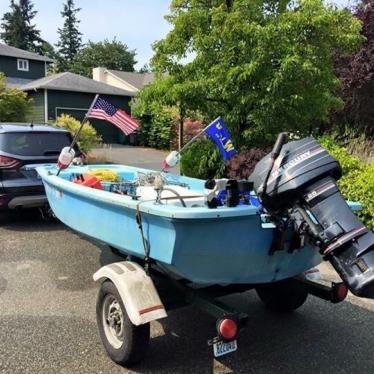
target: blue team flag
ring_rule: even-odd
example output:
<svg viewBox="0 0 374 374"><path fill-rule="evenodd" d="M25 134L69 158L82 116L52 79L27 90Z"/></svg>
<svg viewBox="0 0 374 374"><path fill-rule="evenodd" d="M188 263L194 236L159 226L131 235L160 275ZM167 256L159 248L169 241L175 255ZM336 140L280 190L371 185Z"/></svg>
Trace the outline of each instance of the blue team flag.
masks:
<svg viewBox="0 0 374 374"><path fill-rule="evenodd" d="M224 160L226 161L228 160L237 153L232 143L230 134L225 123L221 117L219 117L209 125L204 131L208 137L209 136L212 141L216 143Z"/></svg>

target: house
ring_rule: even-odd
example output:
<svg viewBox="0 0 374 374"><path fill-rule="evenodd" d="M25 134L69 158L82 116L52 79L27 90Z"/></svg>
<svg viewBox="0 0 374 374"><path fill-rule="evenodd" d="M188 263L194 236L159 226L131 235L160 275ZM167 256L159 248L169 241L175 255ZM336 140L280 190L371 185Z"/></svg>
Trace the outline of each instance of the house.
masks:
<svg viewBox="0 0 374 374"><path fill-rule="evenodd" d="M134 93L69 72L64 72L34 80L20 87L21 90L27 92L34 102L34 111L28 116L30 121L45 123L55 120L60 114L68 114L79 120L83 119L91 104L96 94L99 94L115 106L124 110L129 113L130 111L129 102L134 95ZM97 131L102 136L104 143L126 143L128 140L124 134L116 127L104 121L94 119L90 121Z"/></svg>
<svg viewBox="0 0 374 374"><path fill-rule="evenodd" d="M152 83L155 79L155 73L145 73L129 72L114 70L107 69L103 67L98 67L93 69L93 79L96 81L108 84L121 89L132 92L134 95L147 84Z"/></svg>
<svg viewBox="0 0 374 374"><path fill-rule="evenodd" d="M0 70L6 77L6 84L10 87L19 87L24 84L31 82L33 80L41 78L46 76L48 65L54 61L47 57L0 43Z"/></svg>
<svg viewBox="0 0 374 374"><path fill-rule="evenodd" d="M127 85L111 85L101 81L91 79L75 74L67 72L47 76L48 65L54 62L50 58L3 44L0 44L0 70L6 77L6 84L10 87L15 87L27 93L29 97L33 99L33 109L26 120L42 123L53 121L61 114L68 114L79 120L83 119L96 94L100 94L115 106L124 110L130 112L129 102L139 89L140 85L140 76L136 82L131 80ZM105 143L128 143L129 139L116 127L104 121L94 119L90 121L102 138Z"/></svg>

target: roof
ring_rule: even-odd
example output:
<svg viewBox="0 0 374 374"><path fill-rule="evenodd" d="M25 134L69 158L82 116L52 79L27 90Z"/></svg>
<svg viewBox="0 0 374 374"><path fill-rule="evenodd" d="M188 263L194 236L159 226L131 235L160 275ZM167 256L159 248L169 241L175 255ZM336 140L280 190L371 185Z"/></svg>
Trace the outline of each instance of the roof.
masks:
<svg viewBox="0 0 374 374"><path fill-rule="evenodd" d="M6 56L20 58L32 60L49 62L53 62L53 60L45 56L44 56L31 52L17 48L0 43L0 56Z"/></svg>
<svg viewBox="0 0 374 374"><path fill-rule="evenodd" d="M53 127L49 125L40 124L22 123L0 123L0 133L11 132L26 132L24 131L30 132L34 131L43 132L67 132L65 129Z"/></svg>
<svg viewBox="0 0 374 374"><path fill-rule="evenodd" d="M111 95L134 96L133 92L128 91L100 82L69 72L65 72L38 79L20 87L21 90L26 91L41 89L47 89L65 91L83 92L88 93Z"/></svg>
<svg viewBox="0 0 374 374"><path fill-rule="evenodd" d="M18 88L24 85L33 81L34 79L17 78L13 77L6 77L6 85L11 88Z"/></svg>
<svg viewBox="0 0 374 374"><path fill-rule="evenodd" d="M106 70L109 72L124 81L135 87L135 88L139 90L145 86L146 85L153 82L155 79L155 74L153 73L143 73L129 72L114 70Z"/></svg>

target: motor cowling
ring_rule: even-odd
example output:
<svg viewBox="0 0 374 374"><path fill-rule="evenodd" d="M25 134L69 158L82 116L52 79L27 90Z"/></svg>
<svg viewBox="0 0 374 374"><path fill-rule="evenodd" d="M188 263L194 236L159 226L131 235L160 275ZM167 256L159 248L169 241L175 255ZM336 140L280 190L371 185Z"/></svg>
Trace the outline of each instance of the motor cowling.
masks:
<svg viewBox="0 0 374 374"><path fill-rule="evenodd" d="M295 231L301 236L306 237L320 248L321 255L330 262L341 277L347 284L351 292L358 296L374 298L374 234L359 221L340 193L336 183L341 175L341 169L339 163L311 137L285 144L275 162L267 180L266 177L272 155L268 155L259 162L250 178L253 182L255 191L259 193L266 191L261 197L263 205L274 218L286 214L294 226Z"/></svg>

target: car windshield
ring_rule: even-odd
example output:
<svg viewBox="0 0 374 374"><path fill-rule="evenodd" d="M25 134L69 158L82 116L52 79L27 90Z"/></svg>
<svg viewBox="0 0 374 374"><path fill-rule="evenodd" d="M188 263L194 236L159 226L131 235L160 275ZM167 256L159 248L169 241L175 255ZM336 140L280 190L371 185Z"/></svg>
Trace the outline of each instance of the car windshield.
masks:
<svg viewBox="0 0 374 374"><path fill-rule="evenodd" d="M0 134L0 150L7 153L24 156L54 156L58 155L63 147L70 145L71 141L70 133L56 132L52 133L42 132L16 132L14 133L6 133Z"/></svg>

